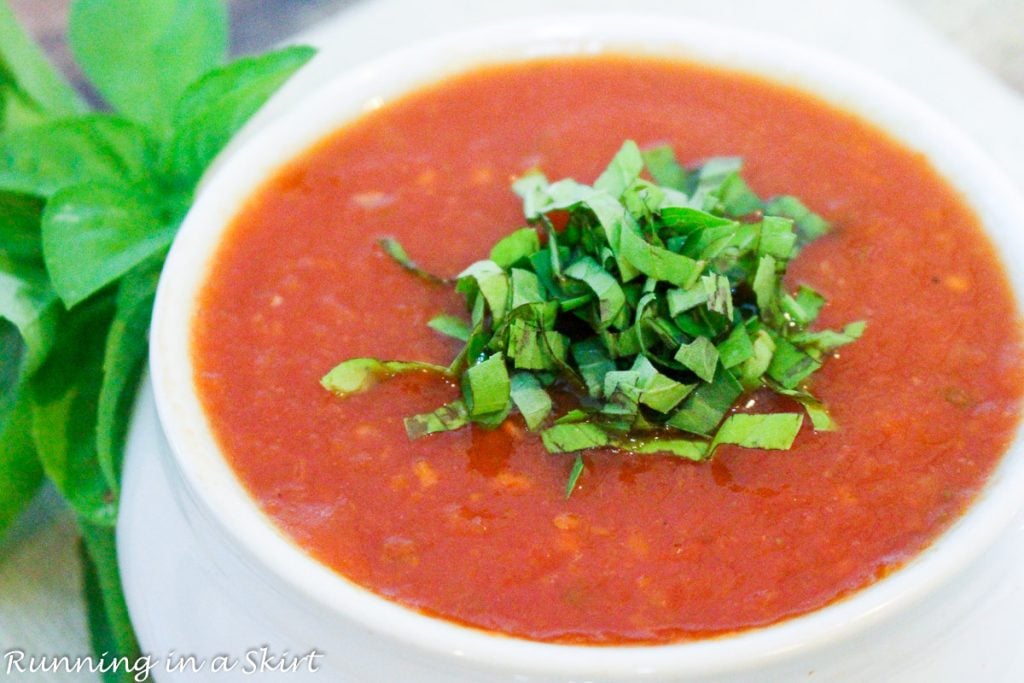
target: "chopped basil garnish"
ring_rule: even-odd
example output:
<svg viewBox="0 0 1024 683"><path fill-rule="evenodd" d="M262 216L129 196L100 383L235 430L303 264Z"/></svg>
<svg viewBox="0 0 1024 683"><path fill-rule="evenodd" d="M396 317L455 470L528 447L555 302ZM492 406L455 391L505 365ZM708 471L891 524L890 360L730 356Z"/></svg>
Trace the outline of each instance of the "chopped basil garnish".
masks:
<svg viewBox="0 0 1024 683"><path fill-rule="evenodd" d="M476 423L493 429L517 410L551 453L575 453L565 493L571 495L585 467L580 452L592 448L612 448L640 454L663 454L698 461L711 457L719 445L782 450L790 448L804 423L803 413L750 414L733 410L743 394L765 387L802 405L816 431L836 428L825 407L807 388L810 377L836 349L861 337L866 323L851 323L841 330L810 330L826 300L807 285L790 294L781 284L789 262L804 244L828 232L828 224L793 196L761 200L742 179L739 158L714 158L691 170L679 164L669 146L642 151L628 140L591 187L567 178L553 183L535 172L514 182L529 224L497 242L486 260L475 262L457 276L453 287L466 298L469 320L441 314L430 321L430 328L466 344L449 367L361 358L343 362L323 378L324 387L343 397L400 372L429 370L460 380L463 397L432 412L405 419L411 439ZM387 238L380 244L402 267L433 282L448 281L420 270L397 241ZM574 400L576 407L556 416L551 392ZM568 213L564 229L555 230L552 212Z"/></svg>

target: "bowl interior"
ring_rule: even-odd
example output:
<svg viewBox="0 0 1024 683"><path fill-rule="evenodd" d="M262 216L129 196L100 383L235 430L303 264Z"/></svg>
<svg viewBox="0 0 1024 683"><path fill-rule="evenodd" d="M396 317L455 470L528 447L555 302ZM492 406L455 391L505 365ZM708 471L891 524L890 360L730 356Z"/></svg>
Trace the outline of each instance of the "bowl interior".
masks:
<svg viewBox="0 0 1024 683"><path fill-rule="evenodd" d="M927 158L968 201L1002 254L1016 293L1024 290L1024 206L1014 186L958 132L918 102L882 80L831 57L767 37L703 24L633 16L594 16L497 25L444 37L401 51L337 77L288 109L229 157L219 161L214 173L207 178L170 254L159 289L152 334L151 365L159 413L179 469L190 492L234 543L284 586L370 628L425 649L493 663L574 675L601 672L669 671L687 673L751 669L770 658L839 640L938 589L973 559L1006 528L1024 498L1024 472L1019 435L973 508L931 547L895 574L850 597L816 612L769 627L711 640L674 645L597 648L546 644L493 635L424 616L380 598L314 561L276 529L250 498L221 455L195 390L190 345L192 316L214 252L223 233L250 194L281 167L337 128L418 87L480 65L554 56L613 52L675 58L761 75L766 79L797 87L875 124Z"/></svg>

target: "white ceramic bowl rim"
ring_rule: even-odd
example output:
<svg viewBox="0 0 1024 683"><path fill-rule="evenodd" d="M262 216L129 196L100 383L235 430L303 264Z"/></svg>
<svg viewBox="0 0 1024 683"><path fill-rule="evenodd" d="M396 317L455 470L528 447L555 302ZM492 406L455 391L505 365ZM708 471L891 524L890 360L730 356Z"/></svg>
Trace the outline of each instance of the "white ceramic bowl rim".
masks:
<svg viewBox="0 0 1024 683"><path fill-rule="evenodd" d="M278 531L250 498L220 454L196 393L189 347L194 306L221 234L249 195L283 165L350 120L419 87L480 65L559 55L634 53L694 61L751 73L810 92L881 127L913 149L925 152L939 171L967 198L1003 255L1015 291L1024 292L1024 205L1015 186L954 128L909 95L877 77L826 54L763 35L706 24L631 15L546 17L492 25L448 35L402 50L336 77L278 116L229 157L222 159L205 182L168 258L159 289L152 331L151 367L160 419L189 492L232 541L291 590L402 644L502 667L575 676L676 672L680 675L746 670L854 635L935 591L968 566L1004 531L1024 501L1024 461L1019 434L975 506L932 546L905 567L880 582L826 608L771 626L711 640L655 646L584 647L541 643L487 633L422 615L374 595L316 562Z"/></svg>

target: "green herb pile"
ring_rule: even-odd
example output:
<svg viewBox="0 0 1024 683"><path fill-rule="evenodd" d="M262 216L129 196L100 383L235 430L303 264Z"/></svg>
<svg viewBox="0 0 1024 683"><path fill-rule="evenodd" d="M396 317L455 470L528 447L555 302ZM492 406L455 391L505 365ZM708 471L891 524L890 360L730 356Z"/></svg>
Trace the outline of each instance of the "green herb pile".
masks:
<svg viewBox="0 0 1024 683"><path fill-rule="evenodd" d="M96 114L52 67L18 25L10 8L0 0L0 538L48 479L75 511L82 534L85 589L95 652L131 656L138 649L121 593L114 538L125 431L147 350L146 338L157 279L165 256L205 169L238 129L290 75L313 56L309 48L293 48L225 64L228 30L226 7L220 0L77 0L71 4L69 38L76 62L113 112ZM123 671L107 675L108 680L132 679Z"/></svg>
<svg viewBox="0 0 1024 683"><path fill-rule="evenodd" d="M807 285L790 294L782 285L787 266L805 244L827 232L830 226L791 195L763 201L743 182L739 158L715 158L692 170L682 167L668 146L641 151L633 141L627 141L592 187L567 179L552 183L536 172L515 182L529 224L496 243L488 259L474 263L457 276L453 287L465 297L471 320L447 316L434 317L429 326L466 344L450 366L360 358L343 362L322 378L325 387L340 396L366 390L382 378L409 371L435 371L461 383L461 397L430 413L408 417L404 424L411 439L475 424L494 429L516 410L552 453L575 453L592 448L610 447L636 453L664 453L692 460L709 459L719 444L768 449L789 449L802 425L804 413L751 414L732 410L740 397L764 387L800 403L818 431L835 427L825 408L806 385L832 351L859 338L865 323L851 323L842 330L809 330L826 300ZM420 270L396 241L388 239L381 244L405 268L435 283L444 280ZM551 389L575 398L575 406L555 417ZM582 456L575 456L565 494L571 494L583 469Z"/></svg>

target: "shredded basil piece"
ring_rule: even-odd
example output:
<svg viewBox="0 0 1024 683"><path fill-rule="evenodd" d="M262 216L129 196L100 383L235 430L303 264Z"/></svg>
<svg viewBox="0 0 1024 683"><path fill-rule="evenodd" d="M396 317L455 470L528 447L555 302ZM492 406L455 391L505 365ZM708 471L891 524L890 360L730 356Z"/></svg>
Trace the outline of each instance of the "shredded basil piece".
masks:
<svg viewBox="0 0 1024 683"><path fill-rule="evenodd" d="M593 422L574 422L563 424L557 424L541 432L543 442L548 451L554 453L572 452L607 446L611 442L608 433L599 425Z"/></svg>
<svg viewBox="0 0 1024 683"><path fill-rule="evenodd" d="M448 336L463 342L468 342L472 333L472 329L469 324L464 320L454 316L442 314L434 317L426 324L430 327L441 334Z"/></svg>
<svg viewBox="0 0 1024 683"><path fill-rule="evenodd" d="M448 375L448 368L427 363L398 361L383 361L372 358L355 358L343 362L336 366L321 379L321 384L328 390L340 397L363 392L375 385L380 381L405 372L425 371Z"/></svg>
<svg viewBox="0 0 1024 683"><path fill-rule="evenodd" d="M785 450L790 448L802 425L803 415L798 413L748 414L733 414L724 421L712 440L710 447L712 451L719 445L730 444L750 448L772 449Z"/></svg>
<svg viewBox="0 0 1024 683"><path fill-rule="evenodd" d="M461 428L469 424L469 418L465 403L461 400L457 400L440 407L434 411L405 418L404 423L409 438L414 439L433 433L453 430Z"/></svg>
<svg viewBox="0 0 1024 683"><path fill-rule="evenodd" d="M515 406L523 416L528 428L533 431L537 430L544 422L551 413L553 406L552 400L536 375L526 372L517 372L511 376L510 385L510 397Z"/></svg>
<svg viewBox="0 0 1024 683"><path fill-rule="evenodd" d="M656 183L661 186L670 188L681 192L686 189L688 172L677 160L673 149L669 146L665 145L647 149L642 152L642 156L647 169Z"/></svg>
<svg viewBox="0 0 1024 683"><path fill-rule="evenodd" d="M492 248L489 259L504 269L510 268L522 260L527 259L534 253L540 250L540 242L537 232L532 228L523 228L512 233L501 240Z"/></svg>
<svg viewBox="0 0 1024 683"><path fill-rule="evenodd" d="M395 239L388 237L384 237L379 240L380 245L387 255L396 261L400 266L422 278L429 281L439 283L445 283L448 281L443 278L433 274L419 267L409 256L402 245Z"/></svg>
<svg viewBox="0 0 1024 683"><path fill-rule="evenodd" d="M703 440L675 438L650 437L652 438L638 438L620 442L619 446L623 449L638 454L666 454L694 461L699 461L705 459L708 453L708 444Z"/></svg>
<svg viewBox="0 0 1024 683"><path fill-rule="evenodd" d="M699 337L689 343L681 345L673 358L693 372L704 382L710 382L714 380L715 370L720 359L719 352L711 341L706 337Z"/></svg>
<svg viewBox="0 0 1024 683"><path fill-rule="evenodd" d="M507 367L502 353L496 353L485 360L468 368L462 376L462 389L470 417L475 418L503 411L510 401L511 384Z"/></svg>
<svg viewBox="0 0 1024 683"><path fill-rule="evenodd" d="M581 456L578 455L575 459L566 483L565 496L568 500L576 486L584 468L584 462Z"/></svg>

